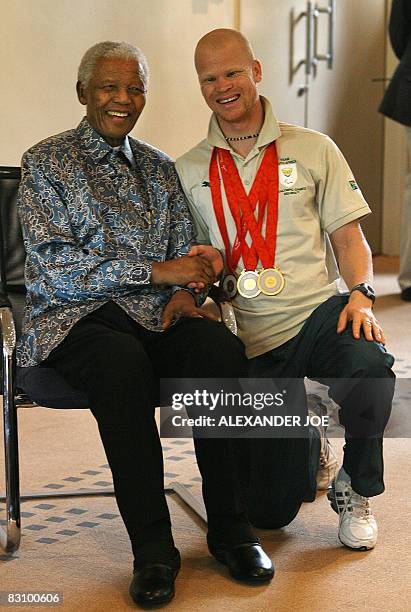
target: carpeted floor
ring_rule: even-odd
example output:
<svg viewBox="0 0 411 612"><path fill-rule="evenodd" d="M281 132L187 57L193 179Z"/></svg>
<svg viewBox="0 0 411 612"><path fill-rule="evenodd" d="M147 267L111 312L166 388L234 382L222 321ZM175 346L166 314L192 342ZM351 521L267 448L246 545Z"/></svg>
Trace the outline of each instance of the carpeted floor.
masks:
<svg viewBox="0 0 411 612"><path fill-rule="evenodd" d="M379 524L380 534L377 548L367 553L353 552L341 546L337 538L337 515L333 513L323 493L311 504L305 504L295 521L286 529L260 532L265 548L275 562L277 575L270 585L252 587L238 583L228 578L226 570L209 556L205 544L205 525L174 496L168 497L176 542L182 553L183 566L176 583L177 596L166 610L182 612L206 611L211 612L246 610L324 612L339 610L365 610L399 612L411 610L411 563L409 521L410 511L410 442L401 429L403 418L395 414L385 444L386 472L386 493L373 500L372 505ZM127 593L132 561L128 540L113 497L28 500L22 504L23 541L15 556L0 555L0 590L3 594L11 592L60 592L64 599L58 609L70 611L84 610L97 611L134 609ZM87 411L54 411L39 408L20 410L21 491L65 490L111 486L111 478L93 419ZM388 348L397 356L396 371L399 377L406 378L411 371L410 327L411 305L400 300L395 280L396 258L378 258L376 284L379 296L377 312L388 339ZM200 480L194 460L191 440L167 440L163 441L167 485L175 479L188 485L193 493L200 497ZM342 439L333 441L340 457L342 450ZM0 519L4 518L4 505L0 503ZM18 610L40 606L12 606Z"/></svg>

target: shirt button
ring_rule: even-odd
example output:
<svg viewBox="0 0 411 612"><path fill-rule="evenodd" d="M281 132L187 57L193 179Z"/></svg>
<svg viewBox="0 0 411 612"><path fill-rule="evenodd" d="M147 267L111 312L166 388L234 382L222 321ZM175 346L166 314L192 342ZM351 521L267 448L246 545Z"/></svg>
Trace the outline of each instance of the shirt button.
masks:
<svg viewBox="0 0 411 612"><path fill-rule="evenodd" d="M249 179L245 179L244 182L244 184L249 185L250 184L250 180Z"/></svg>

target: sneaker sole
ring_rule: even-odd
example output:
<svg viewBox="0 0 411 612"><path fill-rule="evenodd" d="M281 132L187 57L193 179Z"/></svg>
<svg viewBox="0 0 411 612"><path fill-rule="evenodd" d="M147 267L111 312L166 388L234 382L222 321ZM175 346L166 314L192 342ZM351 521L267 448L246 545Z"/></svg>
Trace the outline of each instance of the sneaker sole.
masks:
<svg viewBox="0 0 411 612"><path fill-rule="evenodd" d="M375 545L372 546L362 545L360 547L356 547L343 541L339 535L338 537L339 541L346 547L354 551L363 552L368 551L373 549Z"/></svg>

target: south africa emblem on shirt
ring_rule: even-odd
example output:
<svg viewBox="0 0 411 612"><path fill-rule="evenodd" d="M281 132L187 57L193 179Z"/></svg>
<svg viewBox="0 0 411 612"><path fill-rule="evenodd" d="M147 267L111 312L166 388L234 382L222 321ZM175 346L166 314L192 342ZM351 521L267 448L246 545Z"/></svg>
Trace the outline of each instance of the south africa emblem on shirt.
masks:
<svg viewBox="0 0 411 612"><path fill-rule="evenodd" d="M291 187L296 183L297 179L297 169L296 162L291 163L279 163L279 180L280 184L286 187Z"/></svg>

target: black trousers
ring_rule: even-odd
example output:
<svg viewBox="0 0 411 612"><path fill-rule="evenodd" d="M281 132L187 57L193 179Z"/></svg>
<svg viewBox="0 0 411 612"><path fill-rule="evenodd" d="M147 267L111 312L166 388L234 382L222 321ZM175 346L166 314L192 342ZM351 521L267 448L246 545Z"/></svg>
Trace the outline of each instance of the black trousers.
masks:
<svg viewBox="0 0 411 612"><path fill-rule="evenodd" d="M391 412L391 406L394 389L394 375L391 368L395 360L380 343L367 341L363 336L359 339L353 339L351 325L341 334L336 333L337 322L341 311L347 302L347 296L334 296L314 310L297 336L281 346L251 360L249 373L252 377L301 379L305 377L329 384L329 396L340 406L339 415L340 423L345 427L346 441L343 466L351 478L353 488L357 493L369 497L384 492L383 471L383 433ZM250 440L248 491L249 517L254 525L267 528L277 528L288 524L296 515L310 488L309 439L287 439L275 440ZM270 460L274 453L277 461ZM248 467L243 465L243 472Z"/></svg>
<svg viewBox="0 0 411 612"><path fill-rule="evenodd" d="M110 302L79 321L64 340L42 364L55 368L74 386L87 394L91 411L96 419L113 478L117 503L131 540L135 554L146 538L151 526L168 519L169 514L164 493L162 449L154 416L154 408L157 404L159 378L166 378L232 378L245 376L247 365L243 344L222 324L199 318L182 319L169 330L161 333L147 330L131 319L119 306ZM203 494L210 525L216 517L232 517L244 514L244 506L239 491L232 441L223 439L195 439L195 446L198 465L203 479Z"/></svg>

